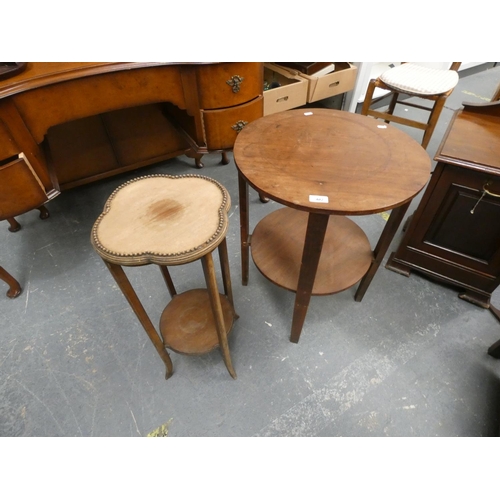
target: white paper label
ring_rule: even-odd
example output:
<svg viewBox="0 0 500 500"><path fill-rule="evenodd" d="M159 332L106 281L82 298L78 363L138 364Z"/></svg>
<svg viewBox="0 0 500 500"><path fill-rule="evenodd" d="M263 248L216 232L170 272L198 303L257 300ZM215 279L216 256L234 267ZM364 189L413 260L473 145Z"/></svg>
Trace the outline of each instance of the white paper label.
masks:
<svg viewBox="0 0 500 500"><path fill-rule="evenodd" d="M309 202L318 203L328 203L329 201L328 196L314 195L309 195Z"/></svg>

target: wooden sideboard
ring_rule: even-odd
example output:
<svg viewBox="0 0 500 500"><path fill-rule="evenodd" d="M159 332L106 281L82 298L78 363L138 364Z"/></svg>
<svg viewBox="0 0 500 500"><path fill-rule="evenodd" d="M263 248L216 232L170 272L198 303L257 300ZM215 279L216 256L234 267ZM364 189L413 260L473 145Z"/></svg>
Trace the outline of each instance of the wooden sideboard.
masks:
<svg viewBox="0 0 500 500"><path fill-rule="evenodd" d="M464 108L456 112L435 157L437 163L430 182L397 250L388 258L387 268L408 276L414 270L461 289L460 297L483 307L488 307L491 295L500 283L500 102L478 105L464 104Z"/></svg>
<svg viewBox="0 0 500 500"><path fill-rule="evenodd" d="M9 170L9 178L18 173L32 175L36 196L31 196L27 184L25 207L19 213L35 208L40 201L40 186L47 201L64 190L184 154L194 158L198 167L202 167L201 156L212 151L224 153L232 147L240 129L263 114L263 63L63 63L27 63L25 70L0 82L0 181L3 172ZM0 220L7 218L0 212Z"/></svg>

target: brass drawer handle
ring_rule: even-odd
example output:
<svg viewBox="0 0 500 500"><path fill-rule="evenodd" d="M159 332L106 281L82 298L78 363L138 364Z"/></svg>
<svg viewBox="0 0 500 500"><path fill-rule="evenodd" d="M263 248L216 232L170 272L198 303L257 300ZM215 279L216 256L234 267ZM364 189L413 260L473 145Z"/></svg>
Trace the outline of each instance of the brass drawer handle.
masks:
<svg viewBox="0 0 500 500"><path fill-rule="evenodd" d="M238 133L248 124L248 122L243 120L242 120L238 120L235 124L230 127Z"/></svg>
<svg viewBox="0 0 500 500"><path fill-rule="evenodd" d="M486 183L483 186L482 193L480 197L470 212L472 214L474 214L476 208L486 194L493 197L500 198L500 194L497 194L490 191L486 188L491 184L491 181Z"/></svg>
<svg viewBox="0 0 500 500"><path fill-rule="evenodd" d="M240 91L240 87L242 82L244 81L244 77L242 77L238 75L235 75L225 82L232 87L233 94L234 93L236 93Z"/></svg>
<svg viewBox="0 0 500 500"><path fill-rule="evenodd" d="M491 184L491 182L487 182L483 187L483 191L487 194L493 197L495 197L500 198L500 194L496 194L492 192L487 189L487 186Z"/></svg>

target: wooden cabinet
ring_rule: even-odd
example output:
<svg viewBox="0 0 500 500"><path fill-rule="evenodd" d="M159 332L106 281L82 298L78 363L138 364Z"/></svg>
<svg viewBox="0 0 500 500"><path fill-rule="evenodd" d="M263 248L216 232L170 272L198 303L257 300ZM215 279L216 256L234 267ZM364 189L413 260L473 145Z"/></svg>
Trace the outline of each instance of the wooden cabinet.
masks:
<svg viewBox="0 0 500 500"><path fill-rule="evenodd" d="M457 112L436 156L437 164L429 184L397 251L391 255L386 267L402 274L409 275L412 269L461 289L460 297L483 307L488 307L491 295L500 283L500 108L498 103L484 106L465 106L463 110Z"/></svg>
<svg viewBox="0 0 500 500"><path fill-rule="evenodd" d="M202 167L201 158L205 153L232 149L238 133L251 121L263 116L263 63L236 62L205 65L190 65L182 67L182 80L185 86L192 90L186 99L185 109L169 102L164 105L165 114L187 141L198 167ZM223 164L228 162L223 155Z"/></svg>
<svg viewBox="0 0 500 500"><path fill-rule="evenodd" d="M263 115L263 63L146 63L27 63L24 71L0 82L0 161L23 153L50 197L63 190L184 154L195 157L197 166L202 167L201 157L208 152L216 151L223 152L232 149L237 133L247 123ZM53 166L54 176L49 172Z"/></svg>

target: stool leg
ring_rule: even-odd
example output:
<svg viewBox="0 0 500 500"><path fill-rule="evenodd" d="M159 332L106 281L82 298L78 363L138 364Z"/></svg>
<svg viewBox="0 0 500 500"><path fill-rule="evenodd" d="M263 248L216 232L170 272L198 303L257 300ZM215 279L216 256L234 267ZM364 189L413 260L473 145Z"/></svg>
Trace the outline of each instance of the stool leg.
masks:
<svg viewBox="0 0 500 500"><path fill-rule="evenodd" d="M387 113L391 115L395 114L394 113L395 107L397 103L398 97L399 99L399 93L395 92L393 92L390 104L387 110ZM390 120L385 120L385 123L390 123Z"/></svg>
<svg viewBox="0 0 500 500"><path fill-rule="evenodd" d="M145 330L167 368L166 379L170 378L173 372L173 366L169 355L165 348L164 344L152 323L137 295L121 266L104 261L110 272Z"/></svg>
<svg viewBox="0 0 500 500"><path fill-rule="evenodd" d="M364 100L360 115L364 115L367 116L369 111L372 100L373 95L375 88L375 80L374 79L370 80L366 91Z"/></svg>
<svg viewBox="0 0 500 500"><path fill-rule="evenodd" d="M159 265L160 269L162 273L163 277L169 291L171 298L173 298L177 293L174 285L169 272L167 266L165 266Z"/></svg>
<svg viewBox="0 0 500 500"><path fill-rule="evenodd" d="M228 255L226 238L225 237L218 248L220 262L224 289L224 292L228 299L232 307L235 319L239 318L238 314L236 313L234 304L231 281Z"/></svg>
<svg viewBox="0 0 500 500"><path fill-rule="evenodd" d="M430 114L427 126L425 130L421 145L425 150L429 143L432 136L440 115L443 108L446 100L446 96L440 96L436 101Z"/></svg>
<svg viewBox="0 0 500 500"><path fill-rule="evenodd" d="M10 298L14 298L20 295L21 289L19 282L2 267L0 265L0 279L4 281L9 285L9 289L6 294Z"/></svg>
<svg viewBox="0 0 500 500"><path fill-rule="evenodd" d="M210 253L202 257L202 265L208 289L212 310L214 317L220 346L225 364L231 376L235 379L237 378L231 360L223 315L216 279L213 261L211 252Z"/></svg>

